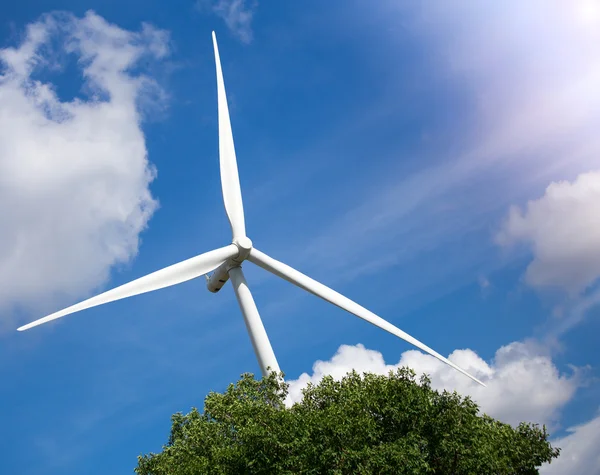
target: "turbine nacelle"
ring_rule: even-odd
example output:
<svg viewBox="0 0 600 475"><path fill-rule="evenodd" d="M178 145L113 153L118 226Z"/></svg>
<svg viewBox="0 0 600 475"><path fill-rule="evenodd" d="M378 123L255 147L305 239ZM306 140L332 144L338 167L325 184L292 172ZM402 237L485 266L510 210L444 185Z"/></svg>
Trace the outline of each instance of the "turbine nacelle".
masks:
<svg viewBox="0 0 600 475"><path fill-rule="evenodd" d="M216 269L215 269L211 275L207 277L207 287L210 292L215 293L219 292L221 289L229 279L229 272L232 267L240 267L243 261L247 259L253 246L252 241L247 237L242 237L234 240L233 244L238 248L238 255L227 260Z"/></svg>

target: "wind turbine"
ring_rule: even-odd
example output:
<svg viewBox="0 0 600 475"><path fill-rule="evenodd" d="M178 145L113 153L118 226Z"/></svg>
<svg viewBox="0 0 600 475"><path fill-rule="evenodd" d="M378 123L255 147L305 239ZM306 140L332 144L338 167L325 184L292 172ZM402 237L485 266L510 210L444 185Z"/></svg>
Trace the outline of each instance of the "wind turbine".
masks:
<svg viewBox="0 0 600 475"><path fill-rule="evenodd" d="M22 331L82 310L181 283L213 272L207 279L208 290L217 293L230 278L261 370L264 376L270 371L280 371L276 358L242 270L242 263L248 261L380 328L410 343L484 386L482 382L424 344L365 308L321 283L258 250L246 235L242 198L231 126L216 36L212 33L216 67L218 103L220 173L225 210L231 226L233 237L231 244L205 253L162 269L20 327L18 331Z"/></svg>

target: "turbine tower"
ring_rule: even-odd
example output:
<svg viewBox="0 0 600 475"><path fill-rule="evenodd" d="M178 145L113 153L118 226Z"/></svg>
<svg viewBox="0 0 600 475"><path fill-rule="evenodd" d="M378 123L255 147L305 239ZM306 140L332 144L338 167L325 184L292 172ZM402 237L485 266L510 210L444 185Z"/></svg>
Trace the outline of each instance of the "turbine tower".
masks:
<svg viewBox="0 0 600 475"><path fill-rule="evenodd" d="M20 327L18 331L22 331L82 310L177 284L211 273L207 278L207 289L216 294L227 281L231 280L261 371L265 376L270 371L281 371L242 270L242 263L248 261L348 312L410 343L484 386L482 382L421 342L365 308L321 283L258 250L246 234L243 205L233 138L216 36L212 33L216 66L218 105L220 172L224 205L232 229L232 243L162 269Z"/></svg>

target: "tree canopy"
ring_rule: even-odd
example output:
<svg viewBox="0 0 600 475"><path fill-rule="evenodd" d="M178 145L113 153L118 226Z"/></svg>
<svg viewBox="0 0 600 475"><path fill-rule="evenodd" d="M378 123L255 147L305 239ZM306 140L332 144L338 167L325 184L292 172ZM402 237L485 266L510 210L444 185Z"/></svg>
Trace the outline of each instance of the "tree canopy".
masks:
<svg viewBox="0 0 600 475"><path fill-rule="evenodd" d="M481 413L475 401L455 393L434 391L427 376L417 380L414 372L405 367L386 376L351 372L338 382L327 376L318 384L305 387L303 400L289 407L284 404L289 386L274 374L257 381L252 374L244 374L236 384L231 384L224 393L212 392L206 397L203 414L194 408L189 414L173 414L171 434L162 451L138 457L137 475L257 474L537 474L539 466L559 456L559 449L551 447L546 428L525 422L515 428Z"/></svg>

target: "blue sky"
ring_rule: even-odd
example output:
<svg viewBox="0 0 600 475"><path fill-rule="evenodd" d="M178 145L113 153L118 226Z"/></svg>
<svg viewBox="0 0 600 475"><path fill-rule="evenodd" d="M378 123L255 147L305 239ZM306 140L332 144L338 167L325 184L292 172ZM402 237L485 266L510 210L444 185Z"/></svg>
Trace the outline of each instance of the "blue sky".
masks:
<svg viewBox="0 0 600 475"><path fill-rule="evenodd" d="M260 249L347 295L451 359L489 384L485 390L394 337L246 263L244 269L280 365L297 400L301 386L326 374L340 375L351 368L382 372L402 363L431 374L435 386L471 394L487 413L511 423L525 420L547 424L564 455L543 473L600 473L595 449L600 441L598 366L600 239L599 198L600 55L595 48L600 30L600 4L595 0L532 2L433 3L417 7L405 2L252 2L237 0L165 3L125 1L117 3L55 1L53 12L37 1L0 6L0 348L1 474L132 473L138 454L156 451L167 441L171 413L201 406L208 391L221 391L244 372L260 372L230 284L216 296L207 291L203 279L92 309L19 334L16 327L103 290L230 242L230 230L222 203L219 176L215 70L210 31L217 32L229 102L249 236Z"/></svg>

